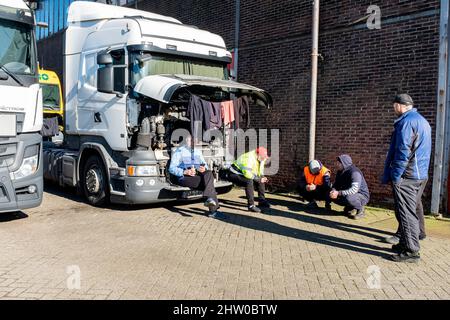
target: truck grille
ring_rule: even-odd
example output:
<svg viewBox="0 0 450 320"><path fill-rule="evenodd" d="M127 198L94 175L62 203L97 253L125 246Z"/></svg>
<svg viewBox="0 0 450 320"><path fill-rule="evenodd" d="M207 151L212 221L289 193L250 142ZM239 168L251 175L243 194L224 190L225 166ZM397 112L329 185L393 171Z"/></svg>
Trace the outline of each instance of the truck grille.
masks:
<svg viewBox="0 0 450 320"><path fill-rule="evenodd" d="M0 167L6 167L10 166L14 164L15 158L17 151L17 143L12 142L10 138L0 138ZM23 129L23 126L25 118L25 113L16 113L16 133L22 133Z"/></svg>
<svg viewBox="0 0 450 320"><path fill-rule="evenodd" d="M25 117L25 114L23 113L16 113L16 121L17 127L16 125L17 131L17 133L21 133L23 129L23 125Z"/></svg>
<svg viewBox="0 0 450 320"><path fill-rule="evenodd" d="M0 167L6 167L10 166L14 163L16 152L17 154L17 144L15 143L10 143L2 144L2 140L0 137Z"/></svg>

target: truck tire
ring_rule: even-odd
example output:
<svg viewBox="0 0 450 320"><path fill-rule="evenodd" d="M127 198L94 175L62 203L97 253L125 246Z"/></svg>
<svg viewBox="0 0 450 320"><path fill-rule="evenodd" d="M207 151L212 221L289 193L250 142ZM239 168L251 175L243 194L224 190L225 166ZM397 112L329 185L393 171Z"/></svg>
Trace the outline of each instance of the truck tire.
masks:
<svg viewBox="0 0 450 320"><path fill-rule="evenodd" d="M84 164L82 172L81 181L81 188L85 197L89 204L96 206L103 206L109 203L110 196L108 179L105 168L103 162L99 156L91 155Z"/></svg>

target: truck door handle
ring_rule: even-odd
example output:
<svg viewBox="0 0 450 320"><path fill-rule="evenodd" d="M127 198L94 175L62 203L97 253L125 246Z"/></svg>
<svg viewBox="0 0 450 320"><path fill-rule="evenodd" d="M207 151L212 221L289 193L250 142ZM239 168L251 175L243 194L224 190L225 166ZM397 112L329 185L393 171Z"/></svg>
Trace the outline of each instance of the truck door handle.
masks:
<svg viewBox="0 0 450 320"><path fill-rule="evenodd" d="M101 123L102 121L101 114L98 112L97 111L94 115L94 119L95 123Z"/></svg>

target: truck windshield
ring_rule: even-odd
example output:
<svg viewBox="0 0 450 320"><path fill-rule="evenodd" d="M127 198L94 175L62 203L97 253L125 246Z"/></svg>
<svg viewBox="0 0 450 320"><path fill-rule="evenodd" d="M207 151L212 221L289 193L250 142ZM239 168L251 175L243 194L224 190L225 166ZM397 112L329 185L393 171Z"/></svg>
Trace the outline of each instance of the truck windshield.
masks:
<svg viewBox="0 0 450 320"><path fill-rule="evenodd" d="M167 74L180 74L202 76L216 78L224 80L228 78L228 73L225 65L218 62L175 57L151 54L150 58L146 59L142 62L137 59L138 55L132 55L131 82L133 86L144 77L152 75Z"/></svg>
<svg viewBox="0 0 450 320"><path fill-rule="evenodd" d="M33 49L32 26L24 23L16 22L4 19L0 19L0 65L2 65L11 72L15 74L30 75L35 73L35 68L33 56Z"/></svg>
<svg viewBox="0 0 450 320"><path fill-rule="evenodd" d="M55 111L59 111L60 107L60 102L59 87L56 85L45 84L41 84L42 89L43 93L43 105L45 110Z"/></svg>

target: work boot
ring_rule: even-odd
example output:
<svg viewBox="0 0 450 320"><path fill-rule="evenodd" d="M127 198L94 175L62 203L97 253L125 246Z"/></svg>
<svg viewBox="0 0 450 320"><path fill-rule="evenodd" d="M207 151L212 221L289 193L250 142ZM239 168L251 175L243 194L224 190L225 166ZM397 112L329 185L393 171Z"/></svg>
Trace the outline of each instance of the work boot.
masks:
<svg viewBox="0 0 450 320"><path fill-rule="evenodd" d="M248 209L250 212L261 213L261 209L254 205L250 205L248 208Z"/></svg>
<svg viewBox="0 0 450 320"><path fill-rule="evenodd" d="M260 200L258 204L258 207L261 208L270 208L271 206L269 202L265 199L264 200Z"/></svg>
<svg viewBox="0 0 450 320"><path fill-rule="evenodd" d="M394 235L394 236L384 238L384 241L389 244L395 245L399 244L400 240L399 237L398 237Z"/></svg>
<svg viewBox="0 0 450 320"><path fill-rule="evenodd" d="M357 212L355 216L352 216L352 219L357 220L359 220L365 217L365 212L363 207L361 210L357 210Z"/></svg>
<svg viewBox="0 0 450 320"><path fill-rule="evenodd" d="M420 259L420 255L419 252L414 253L405 251L402 252L391 256L391 261L392 259L395 263L396 262L417 263Z"/></svg>
<svg viewBox="0 0 450 320"><path fill-rule="evenodd" d="M392 251L398 254L402 253L405 249L404 246L399 243L397 244L392 245Z"/></svg>
<svg viewBox="0 0 450 320"><path fill-rule="evenodd" d="M352 213L353 209L349 207L345 206L347 207L344 207L344 212L343 210L344 215L350 218L352 215Z"/></svg>

